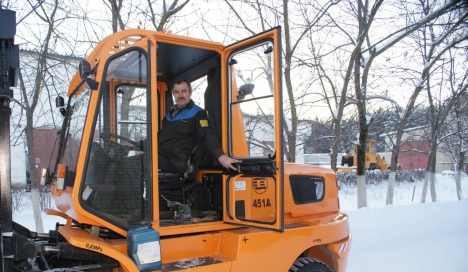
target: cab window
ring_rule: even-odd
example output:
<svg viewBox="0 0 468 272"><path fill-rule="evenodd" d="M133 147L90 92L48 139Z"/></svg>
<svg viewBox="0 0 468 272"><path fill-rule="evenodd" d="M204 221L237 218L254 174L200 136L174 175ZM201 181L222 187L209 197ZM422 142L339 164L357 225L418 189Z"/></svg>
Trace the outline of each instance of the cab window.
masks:
<svg viewBox="0 0 468 272"><path fill-rule="evenodd" d="M114 57L107 64L107 72L104 77L105 82L100 91L100 105L97 114L92 142L88 157L85 178L82 186L81 199L85 208L125 229L146 225L150 220L148 212L148 198L146 188L148 176L149 155L147 143L148 133L148 107L147 102L149 91L146 86L146 55L142 52L135 50Z"/></svg>
<svg viewBox="0 0 468 272"><path fill-rule="evenodd" d="M232 120L230 130L230 151L233 156L238 158L247 157L272 157L275 153L275 144L274 133L275 129L274 115L275 111L274 94L273 65L274 61L273 46L271 42L263 42L252 47L235 52L229 57L228 61L230 65L231 92L230 101L230 116Z"/></svg>

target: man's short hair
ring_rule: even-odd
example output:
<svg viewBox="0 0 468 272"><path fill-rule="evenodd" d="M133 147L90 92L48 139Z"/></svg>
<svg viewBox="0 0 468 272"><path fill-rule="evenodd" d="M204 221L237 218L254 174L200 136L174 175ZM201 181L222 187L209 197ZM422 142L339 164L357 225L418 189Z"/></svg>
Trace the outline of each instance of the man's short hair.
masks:
<svg viewBox="0 0 468 272"><path fill-rule="evenodd" d="M175 85L178 85L184 82L187 84L188 88L190 93L192 93L192 87L189 81L185 79L180 79L182 80L178 80L172 84L171 88L170 89L172 94Z"/></svg>

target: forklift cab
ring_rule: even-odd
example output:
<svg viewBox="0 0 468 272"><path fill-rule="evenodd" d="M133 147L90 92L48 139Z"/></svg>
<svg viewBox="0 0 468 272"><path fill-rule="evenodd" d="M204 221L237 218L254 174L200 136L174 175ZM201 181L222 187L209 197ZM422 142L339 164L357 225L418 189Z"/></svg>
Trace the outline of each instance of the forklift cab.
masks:
<svg viewBox="0 0 468 272"><path fill-rule="evenodd" d="M182 233L181 225L191 225L202 230L205 222L210 222L212 229L226 228L225 222L234 225L248 225L278 230L283 230L282 198L282 154L281 60L278 27L227 47L218 43L138 29L124 31L110 36L101 42L87 59L80 64L80 70L70 84L68 105L63 107L64 121L54 177L53 194L59 209L79 223L104 227L124 237L129 229L150 225L163 235ZM162 121L173 102L170 86L181 78L192 82L194 98L200 93L198 103L207 112L210 127L219 139L226 154L242 161L234 172L223 168L201 148L196 157L199 167L194 180L185 180L178 174L160 172L158 168L158 132L162 127Z"/></svg>

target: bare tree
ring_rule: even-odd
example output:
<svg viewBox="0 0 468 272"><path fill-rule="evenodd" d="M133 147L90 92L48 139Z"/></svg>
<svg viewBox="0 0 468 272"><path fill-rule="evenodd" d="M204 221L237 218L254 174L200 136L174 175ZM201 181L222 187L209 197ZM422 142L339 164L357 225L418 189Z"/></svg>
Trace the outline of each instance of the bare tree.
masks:
<svg viewBox="0 0 468 272"><path fill-rule="evenodd" d="M467 143L468 139L465 135L468 135L468 129L465 122L465 127L462 122L462 116L466 119L468 115L468 110L467 106L468 104L466 90L464 96L459 97L459 98L454 109L456 121L456 132L458 140L458 144L455 149L458 156L452 160L455 162L456 170L456 187L458 200L463 200L463 195L461 185L461 179L463 171L465 164L465 158L468 151ZM468 85L465 82L465 90Z"/></svg>
<svg viewBox="0 0 468 272"><path fill-rule="evenodd" d="M182 1L176 0L169 1L165 0L161 1L153 0L145 0L146 3L142 3L136 7L139 11L138 13L142 16L148 21L152 28L158 31L169 30L171 25L175 22L176 14L185 8L190 1L191 0L186 0ZM141 20L138 24L142 24ZM119 11L119 17L121 17L120 13ZM115 0L108 0L111 1L117 1Z"/></svg>
<svg viewBox="0 0 468 272"><path fill-rule="evenodd" d="M20 13L20 23L18 27L17 38L28 42L26 48L32 51L21 51L22 66L19 75L19 89L21 94L20 98L14 100L20 109L20 115L13 116L14 120L12 140L14 144L25 135L27 149L29 170L31 181L31 194L36 230L40 232L44 232L41 215L41 208L38 190L38 177L36 168L33 129L39 127L57 127L57 119L51 112L52 106L49 98L54 94L66 91L66 85L62 82L68 82L69 76L69 64L64 65L63 58L58 58L56 54L58 48L73 47L67 37L62 28L71 15L67 12L67 2L55 0L43 1L38 4L27 0L30 10Z"/></svg>
<svg viewBox="0 0 468 272"><path fill-rule="evenodd" d="M433 67L436 66L440 59L444 57L446 52L468 38L467 34L463 30L463 23L466 19L468 12L459 16L459 10L454 10L437 20L429 22L409 36L416 40L419 50L420 60L419 62L422 67L422 70L409 100L404 108L394 102L396 112L400 120L399 125L394 137L391 138L393 142L391 147L392 153L390 164L390 171L386 199L386 205L393 205L393 199L395 179L395 173L397 165L399 150L402 144L402 137L404 130L415 107L416 101L419 95L425 86L425 82L431 77ZM431 7L434 7L433 3L421 2L420 7L422 16L428 16L432 11ZM406 21L411 24L414 20L418 21L420 19L414 17L414 11L407 7ZM447 22L445 18L450 18Z"/></svg>
<svg viewBox="0 0 468 272"><path fill-rule="evenodd" d="M358 22L358 27L357 36L354 49L350 55L347 73L349 76L344 79L350 78L352 72L354 81L355 102L358 110L359 124L359 145L357 149L357 170L358 208L367 206L366 186L365 175L365 155L368 139L369 130L372 123L372 117L367 115L367 108L366 104L368 100L369 77L372 64L377 57L416 30L438 17L452 10L459 9L460 5L459 1L452 1L435 10L431 13L423 16L414 23L405 26L397 30L397 31L374 42L373 43L370 30L383 2L382 0L377 0L372 3L360 1L356 2L353 1L347 2Z"/></svg>
<svg viewBox="0 0 468 272"><path fill-rule="evenodd" d="M431 124L428 134L428 138L430 142L430 151L422 193L421 199L421 203L425 203L428 186L430 185L431 198L433 202L437 201L437 196L435 187L436 156L441 143L461 132L460 144L458 147L459 151L459 155L463 155L464 147L463 138L463 129L458 121L454 124L448 121L452 112L455 111L455 117L460 114L460 107L457 105L466 95L467 86L466 81L466 66L462 76L458 81L454 82L452 60L445 64L447 65L440 67L450 66L448 74L449 79L449 87L451 91L447 98L442 99L444 92L445 84L441 84L447 79L443 77L438 80L433 80L435 83L427 79L427 94L429 103ZM441 69L444 76L443 72L447 69ZM464 157L461 160L463 163Z"/></svg>
<svg viewBox="0 0 468 272"><path fill-rule="evenodd" d="M466 69L460 78L456 80L456 75L454 62L452 58L450 69L450 88L453 96L458 98L455 103L452 116L453 115L456 127L454 140L455 146L449 150L454 150L452 157L452 161L455 163L456 177L455 175L456 183L456 187L458 200L463 200L463 195L461 185L461 178L465 164L465 158L468 152L468 95L467 91L468 85L468 69ZM457 84L454 82L460 82Z"/></svg>
<svg viewBox="0 0 468 272"><path fill-rule="evenodd" d="M117 32L120 30L118 29L123 30L125 29L125 25L122 18L121 14L122 4L123 0L108 0L108 4L109 3L112 16L112 27L113 33Z"/></svg>
<svg viewBox="0 0 468 272"><path fill-rule="evenodd" d="M421 198L423 204L425 201L428 184L430 184L432 201L436 201L437 197L435 187L436 155L440 141L447 137L448 132L445 130L449 128L446 120L460 93L454 93L445 100L441 99L443 92L445 67L451 63L446 61L439 67L440 74L439 78L433 75L426 77L425 81L430 111L431 125L430 140L431 146ZM468 11L465 9L460 9L448 14L440 19L443 31L434 29L434 26L429 24L423 33L424 39L421 39L424 43L421 50L421 54L424 58L425 62L425 67L433 65L432 60L438 60L444 53L467 39L468 35L465 30L468 16ZM424 13L429 13L430 4L422 7ZM443 49L438 52L435 50L438 46ZM436 36L439 32L443 32L440 37ZM450 55L446 54L447 59L450 59ZM449 82L452 79L449 75Z"/></svg>
<svg viewBox="0 0 468 272"><path fill-rule="evenodd" d="M320 39L318 41L314 41L311 34L309 37L311 47L312 63L311 65L305 62L303 63L315 68L318 78L319 86L322 92L320 93L330 112L332 117L333 131L333 140L331 145L330 160L331 169L336 170L338 161L337 157L339 152L340 142L342 142L342 119L343 121L345 107L349 105L348 100L348 87L350 76L346 71L340 71L343 84L342 88L336 85L339 81L334 79L334 76L329 73L328 69L324 67L324 63L331 62L324 56L333 55L333 51L337 50L340 46L330 48L325 51L320 53L316 51L316 46ZM328 31L334 31L338 30L346 36L349 34L344 33L343 29L339 28L329 13L328 15L331 20L331 25L335 25ZM344 62L337 57L331 63L339 62L340 63ZM321 48L330 47L329 44L320 46L320 52ZM349 141L345 141L345 145L350 143ZM343 40L347 43L346 39Z"/></svg>
<svg viewBox="0 0 468 272"><path fill-rule="evenodd" d="M437 201L435 186L436 157L439 143L447 137L450 130L450 127L446 120L456 100L455 97L450 97L445 100L439 100L433 89L434 88L436 93L441 91L441 89L438 85L433 86L430 81L427 84L427 94L429 102L430 114L431 121L429 134L428 137L430 144L430 149L428 162L426 168L425 178L422 191L421 203L425 203L428 186L430 183L431 193L431 197L433 202Z"/></svg>
<svg viewBox="0 0 468 272"><path fill-rule="evenodd" d="M461 184L461 179L466 163L467 148L466 144L468 141L468 128L466 124L466 121L468 117L468 100L466 92L463 95L457 96L457 100L454 105L453 109L448 118L447 122L450 122L450 126L453 133L447 137L445 139L441 145L439 151L449 157L454 164L456 188L458 200L462 200L463 196ZM450 83L454 97L459 92L453 84ZM458 88L466 88L467 84L466 83L462 85L458 85Z"/></svg>
<svg viewBox="0 0 468 272"><path fill-rule="evenodd" d="M36 73L34 77L34 83L31 89L27 89L22 70L19 74L19 78L22 101L20 105L26 114L26 125L23 132L26 134L28 153L29 166L30 166L29 172L31 176L31 191L32 203L34 214L34 220L37 232L44 232L39 201L38 185L37 182L38 178L36 168L34 146L34 139L33 130L35 122L34 121L34 113L38 105L39 97L41 93L44 82L44 78L47 68L47 56L54 39L53 35L55 26L59 23L61 19L57 19L57 12L59 8L58 0L56 0L50 3L44 3L38 10L34 10L37 20L38 20L44 23L45 31L45 37L42 39L39 47L40 53L39 57L37 61ZM34 4L30 1L30 5L33 10Z"/></svg>

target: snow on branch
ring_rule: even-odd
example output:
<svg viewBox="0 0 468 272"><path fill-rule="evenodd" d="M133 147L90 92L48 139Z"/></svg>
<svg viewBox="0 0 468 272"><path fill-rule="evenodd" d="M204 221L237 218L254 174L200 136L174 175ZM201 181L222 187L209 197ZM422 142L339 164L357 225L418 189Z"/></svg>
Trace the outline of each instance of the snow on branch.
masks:
<svg viewBox="0 0 468 272"><path fill-rule="evenodd" d="M367 125L371 123L373 116L369 115L366 115L366 123Z"/></svg>
<svg viewBox="0 0 468 272"><path fill-rule="evenodd" d="M440 16L446 12L451 8L459 4L461 1L457 0L453 0L448 2L442 6L438 9L422 18L417 22L403 28L393 33L372 45L368 48L363 50L363 52L369 51L368 55L378 55L395 44L396 43L423 25L427 23Z"/></svg>
<svg viewBox="0 0 468 272"><path fill-rule="evenodd" d="M450 133L440 136L438 140L437 139L437 144L441 144L439 143L441 142L445 139L457 133L453 132L451 133Z"/></svg>
<svg viewBox="0 0 468 272"><path fill-rule="evenodd" d="M390 97L389 96L376 94L377 95L368 95L367 99L380 99L388 101L395 105L396 108L399 109L401 108L397 101L396 101Z"/></svg>
<svg viewBox="0 0 468 272"><path fill-rule="evenodd" d="M333 119L336 120L338 119L338 109L337 108L332 110Z"/></svg>
<svg viewBox="0 0 468 272"><path fill-rule="evenodd" d="M423 85L425 80L424 79L420 79L416 85L416 88L421 88Z"/></svg>
<svg viewBox="0 0 468 272"><path fill-rule="evenodd" d="M290 119L285 115L283 115L283 119L284 121L285 127L287 131L285 132L290 133L291 133L292 123Z"/></svg>

